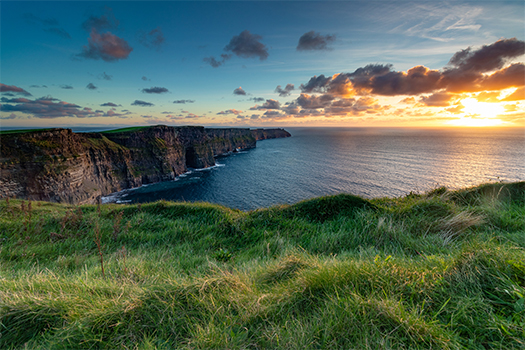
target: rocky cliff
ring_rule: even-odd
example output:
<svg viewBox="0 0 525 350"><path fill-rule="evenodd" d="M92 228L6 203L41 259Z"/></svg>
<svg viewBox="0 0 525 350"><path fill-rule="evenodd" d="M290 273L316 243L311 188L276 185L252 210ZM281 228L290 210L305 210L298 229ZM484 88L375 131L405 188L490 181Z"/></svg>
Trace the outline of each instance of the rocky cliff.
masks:
<svg viewBox="0 0 525 350"><path fill-rule="evenodd" d="M280 138L290 137L292 135L283 129L253 129L251 131L253 135L257 141L262 140Z"/></svg>
<svg viewBox="0 0 525 350"><path fill-rule="evenodd" d="M99 133L75 133L68 129L51 129L20 133L3 133L0 137L0 198L11 197L70 203L94 203L99 196L149 183L170 180L192 168L203 168L215 165L214 157L241 149L255 148L257 140L269 138L273 135L284 135L281 131L277 132L243 129L206 129L202 127L179 127L155 126L123 129Z"/></svg>

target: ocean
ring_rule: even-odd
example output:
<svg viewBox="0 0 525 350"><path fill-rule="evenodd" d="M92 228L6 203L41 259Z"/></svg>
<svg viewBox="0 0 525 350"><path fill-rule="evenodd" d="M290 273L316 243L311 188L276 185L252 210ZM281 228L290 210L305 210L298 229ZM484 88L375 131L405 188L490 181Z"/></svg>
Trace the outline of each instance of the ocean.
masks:
<svg viewBox="0 0 525 350"><path fill-rule="evenodd" d="M156 201L162 199L176 201L205 201L243 210L250 210L286 203L290 204L313 197L342 193L350 193L368 198L402 196L412 192L423 192L442 186L452 189L474 186L483 183L501 181L525 181L525 130L517 128L471 128L424 129L402 128L286 128L293 136L289 138L257 141L257 148L217 158L215 168L192 170L172 181L148 185L112 194L104 198L104 202L139 203Z"/></svg>

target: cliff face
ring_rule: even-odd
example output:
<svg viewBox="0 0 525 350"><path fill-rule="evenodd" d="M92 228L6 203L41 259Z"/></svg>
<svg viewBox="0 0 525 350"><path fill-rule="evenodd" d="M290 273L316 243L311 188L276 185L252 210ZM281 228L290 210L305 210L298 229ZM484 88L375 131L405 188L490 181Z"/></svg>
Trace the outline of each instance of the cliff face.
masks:
<svg viewBox="0 0 525 350"><path fill-rule="evenodd" d="M281 129L253 129L255 130L250 130L257 141L261 140L279 138L291 137L291 134L286 131L287 130Z"/></svg>
<svg viewBox="0 0 525 350"><path fill-rule="evenodd" d="M74 133L69 129L55 129L15 134L4 134L0 136L0 197L13 197L69 203L94 203L99 196L149 183L170 180L192 168L203 168L215 165L214 156L239 150L256 147L256 135L248 129L206 129L202 127L178 127L156 126L129 130L98 133Z"/></svg>

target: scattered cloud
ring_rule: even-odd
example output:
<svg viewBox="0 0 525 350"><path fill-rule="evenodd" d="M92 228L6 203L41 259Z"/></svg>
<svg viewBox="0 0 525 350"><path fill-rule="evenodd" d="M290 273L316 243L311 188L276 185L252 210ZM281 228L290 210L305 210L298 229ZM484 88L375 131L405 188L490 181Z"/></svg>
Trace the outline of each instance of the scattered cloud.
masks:
<svg viewBox="0 0 525 350"><path fill-rule="evenodd" d="M196 100L192 100L186 99L188 100L177 100L173 101L173 103L178 104L194 103L195 101Z"/></svg>
<svg viewBox="0 0 525 350"><path fill-rule="evenodd" d="M259 41L263 38L259 35L255 34L251 34L248 30L245 30L238 35L239 36L234 36L230 41L230 43L223 49L226 51L231 51L236 55L240 57L247 58L257 58L257 57L261 60L265 60L269 56L267 47Z"/></svg>
<svg viewBox="0 0 525 350"><path fill-rule="evenodd" d="M53 27L49 28L44 28L43 31L46 32L62 37L62 38L71 39L71 36L65 29L56 27Z"/></svg>
<svg viewBox="0 0 525 350"><path fill-rule="evenodd" d="M264 104L260 106L256 105L256 106L250 108L250 110L276 109L280 109L281 107L279 101L271 99L268 99Z"/></svg>
<svg viewBox="0 0 525 350"><path fill-rule="evenodd" d="M257 103L260 102L264 102L265 100L265 98L259 97L253 97L248 99L249 101L253 101Z"/></svg>
<svg viewBox="0 0 525 350"><path fill-rule="evenodd" d="M67 39L71 39L70 35L65 29L58 27L59 23L57 19L53 18L47 18L47 19L39 17L31 13L26 13L22 16L27 23L40 25L44 27L42 30L45 32L53 34Z"/></svg>
<svg viewBox="0 0 525 350"><path fill-rule="evenodd" d="M146 88L142 89L143 94L144 93L153 94L160 94L169 92L170 91L166 88L162 87L152 87L150 88Z"/></svg>
<svg viewBox="0 0 525 350"><path fill-rule="evenodd" d="M152 79L148 79L146 76L142 76L141 80L142 79L144 81L149 81Z"/></svg>
<svg viewBox="0 0 525 350"><path fill-rule="evenodd" d="M90 83L85 87L88 89L92 90L96 90L97 88L94 84Z"/></svg>
<svg viewBox="0 0 525 350"><path fill-rule="evenodd" d="M4 93L5 92L9 92L23 95L28 96L32 96L30 93L23 89L19 87L12 85L7 85L0 83L0 92Z"/></svg>
<svg viewBox="0 0 525 350"><path fill-rule="evenodd" d="M215 114L220 115L224 115L231 114L238 115L242 113L243 113L243 111L232 109L230 109L225 111L221 111Z"/></svg>
<svg viewBox="0 0 525 350"><path fill-rule="evenodd" d="M37 16L31 13L24 13L23 18L29 23L36 23L48 26L57 26L59 23L57 19L53 18L49 18L45 19Z"/></svg>
<svg viewBox="0 0 525 350"><path fill-rule="evenodd" d="M239 87L239 88L234 89L233 94L236 95L246 95L246 92L241 88L243 87Z"/></svg>
<svg viewBox="0 0 525 350"><path fill-rule="evenodd" d="M7 120L19 118L13 113L9 114L11 115L0 115L0 119L3 120Z"/></svg>
<svg viewBox="0 0 525 350"><path fill-rule="evenodd" d="M506 63L510 59L518 57L525 53L525 42L513 38L498 41L490 45L486 45L477 50L468 49L457 52L443 70L433 70L423 66L416 66L404 72L393 71L392 65L371 64L356 70L352 73L339 73L327 78L323 75L312 77L309 82L300 86L303 93L326 93L336 96L344 97L354 95L380 95L385 96L430 94L441 91L452 93L473 92L487 90L498 90L507 88L525 86L525 67L524 63L515 63L503 68Z"/></svg>
<svg viewBox="0 0 525 350"><path fill-rule="evenodd" d="M154 104L149 102L147 102L140 100L136 100L130 105L139 106L146 107L150 106L154 106Z"/></svg>
<svg viewBox="0 0 525 350"><path fill-rule="evenodd" d="M31 88L47 88L47 86L45 85L30 85Z"/></svg>
<svg viewBox="0 0 525 350"><path fill-rule="evenodd" d="M104 113L101 111L95 111L87 107L82 108L81 106L75 104L64 102L50 96L46 96L34 100L24 99L14 99L3 103L0 107L0 111L7 112L19 112L30 115L36 118L49 119L63 117L89 118L94 117L106 117L113 116L114 113Z"/></svg>
<svg viewBox="0 0 525 350"><path fill-rule="evenodd" d="M203 61L209 64L214 68L216 68L222 65L223 64L232 57L232 55L226 54L221 54L221 60L217 60L216 58L212 56L204 58Z"/></svg>
<svg viewBox="0 0 525 350"><path fill-rule="evenodd" d="M58 86L62 89L66 89L69 90L74 88L70 85L63 84L63 85Z"/></svg>
<svg viewBox="0 0 525 350"><path fill-rule="evenodd" d="M160 49L160 46L164 43L165 39L162 30L158 27L154 29L147 33L140 33L139 36L139 40L141 44L149 48Z"/></svg>
<svg viewBox="0 0 525 350"><path fill-rule="evenodd" d="M101 59L107 62L110 62L127 58L133 49L129 45L126 41L109 32L100 34L94 27L88 39L88 45L83 47L82 52L76 55L75 57L87 59L92 59L97 60Z"/></svg>
<svg viewBox="0 0 525 350"><path fill-rule="evenodd" d="M279 96L284 97L289 96L294 89L294 84L287 84L285 88L283 90L279 84L276 88L275 91L275 92L279 94Z"/></svg>
<svg viewBox="0 0 525 350"><path fill-rule="evenodd" d="M108 81L112 80L113 76L111 75L106 74L106 72L102 72L104 73L98 75L98 79L108 80Z"/></svg>
<svg viewBox="0 0 525 350"><path fill-rule="evenodd" d="M121 106L111 102L106 102L108 103L104 103L99 106L105 106L114 107Z"/></svg>
<svg viewBox="0 0 525 350"><path fill-rule="evenodd" d="M335 41L335 35L322 35L313 31L311 31L304 34L300 37L299 42L296 49L297 51L318 50L329 50L328 44Z"/></svg>
<svg viewBox="0 0 525 350"><path fill-rule="evenodd" d="M400 18L403 24L393 29L391 33L401 33L408 36L414 36L441 42L446 42L452 40L460 35L464 35L464 31L475 32L481 28L481 24L477 22L477 18L483 13L483 9L475 6L449 4L445 5L429 2L427 3L419 3L418 6L414 6L408 11L392 13L391 8L388 14L389 18L393 16ZM414 20L418 21L417 24Z"/></svg>
<svg viewBox="0 0 525 350"><path fill-rule="evenodd" d="M117 29L119 25L119 21L114 16L111 8L106 7L103 15L97 17L93 15L84 21L81 26L85 31L90 32L94 29L97 31Z"/></svg>

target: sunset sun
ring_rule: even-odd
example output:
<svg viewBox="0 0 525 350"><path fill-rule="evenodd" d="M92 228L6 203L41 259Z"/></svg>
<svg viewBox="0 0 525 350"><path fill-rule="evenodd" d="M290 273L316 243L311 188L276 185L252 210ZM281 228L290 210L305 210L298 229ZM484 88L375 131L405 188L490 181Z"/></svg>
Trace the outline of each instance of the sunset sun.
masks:
<svg viewBox="0 0 525 350"><path fill-rule="evenodd" d="M498 115L505 111L503 106L498 103L480 102L474 98L469 97L462 100L461 103L464 107L463 109L464 115L459 119L450 122L450 124L457 126L481 127L496 126L504 124L505 122L498 118Z"/></svg>

